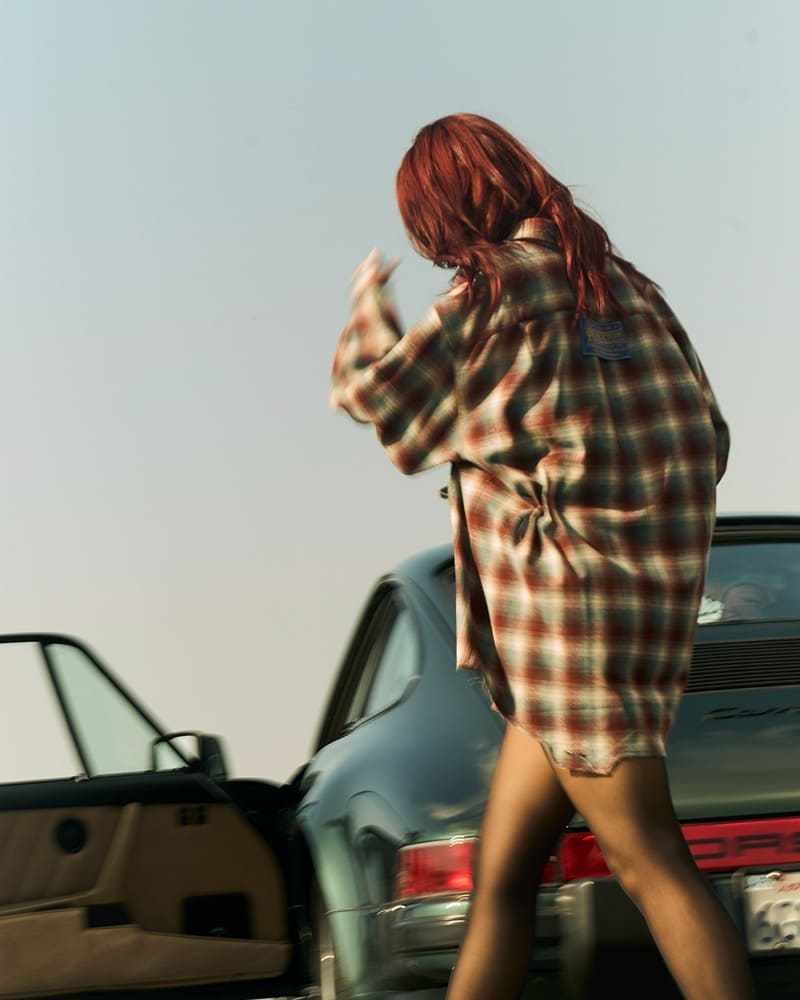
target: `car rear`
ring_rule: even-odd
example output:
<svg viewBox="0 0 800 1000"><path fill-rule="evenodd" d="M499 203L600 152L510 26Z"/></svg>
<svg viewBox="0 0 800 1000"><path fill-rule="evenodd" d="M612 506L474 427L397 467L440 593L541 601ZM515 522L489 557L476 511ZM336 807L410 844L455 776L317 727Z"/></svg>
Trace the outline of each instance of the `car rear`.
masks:
<svg viewBox="0 0 800 1000"><path fill-rule="evenodd" d="M690 680L668 744L668 769L675 808L691 852L746 941L759 997L777 1000L800 997L800 701L800 622L787 619L728 623L724 621L699 629ZM675 996L641 917L611 878L592 834L577 824L562 839L557 867L562 883L556 891L563 967L568 996L625 995L633 977L646 975L653 989Z"/></svg>
<svg viewBox="0 0 800 1000"><path fill-rule="evenodd" d="M688 684L668 745L668 767L674 804L691 851L746 941L760 998L778 1000L800 995L800 517L721 517L717 525ZM531 963L531 995L546 997L679 997L641 917L609 873L595 840L578 818L566 831L538 899L536 948ZM399 852L394 898L381 916L386 951L408 984L445 983L464 930L471 886L471 854L477 840L475 827L460 829L451 838L411 844ZM451 620L452 566L441 568L434 583L445 599L447 617Z"/></svg>

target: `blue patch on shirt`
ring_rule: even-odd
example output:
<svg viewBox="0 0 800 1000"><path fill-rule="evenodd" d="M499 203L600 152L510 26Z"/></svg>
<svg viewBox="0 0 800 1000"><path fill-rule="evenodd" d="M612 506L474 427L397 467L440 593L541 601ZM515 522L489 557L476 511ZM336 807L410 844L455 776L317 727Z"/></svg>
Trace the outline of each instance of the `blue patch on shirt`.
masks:
<svg viewBox="0 0 800 1000"><path fill-rule="evenodd" d="M623 359L632 357L625 336L622 321L600 321L580 316L579 323L579 329L584 355L597 357L606 360L612 360Z"/></svg>

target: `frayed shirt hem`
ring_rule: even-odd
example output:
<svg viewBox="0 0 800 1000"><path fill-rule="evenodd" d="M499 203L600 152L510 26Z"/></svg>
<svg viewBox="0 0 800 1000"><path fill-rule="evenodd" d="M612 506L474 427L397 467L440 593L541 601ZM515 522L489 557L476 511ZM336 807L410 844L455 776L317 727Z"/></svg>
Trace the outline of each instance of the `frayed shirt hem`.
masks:
<svg viewBox="0 0 800 1000"><path fill-rule="evenodd" d="M539 742L553 766L567 770L573 774L606 777L610 776L621 761L628 758L666 758L665 741L660 736L641 732L632 732L622 737L610 748L593 747L588 744L576 745L573 741L569 744L546 738L513 718L506 717L507 722L523 730Z"/></svg>

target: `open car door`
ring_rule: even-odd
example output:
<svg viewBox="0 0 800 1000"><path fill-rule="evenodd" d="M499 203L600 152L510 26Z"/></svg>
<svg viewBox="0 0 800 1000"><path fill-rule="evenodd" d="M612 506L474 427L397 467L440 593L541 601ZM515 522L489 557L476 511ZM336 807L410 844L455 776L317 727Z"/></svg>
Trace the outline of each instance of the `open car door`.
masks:
<svg viewBox="0 0 800 1000"><path fill-rule="evenodd" d="M294 872L290 834L293 818L291 789L260 782L227 780L218 741L198 736L194 750L186 733L171 737L80 642L59 634L0 635L0 675L4 692L0 712L0 999L75 996L266 997L299 993L308 977L298 943L304 936L302 875Z"/></svg>

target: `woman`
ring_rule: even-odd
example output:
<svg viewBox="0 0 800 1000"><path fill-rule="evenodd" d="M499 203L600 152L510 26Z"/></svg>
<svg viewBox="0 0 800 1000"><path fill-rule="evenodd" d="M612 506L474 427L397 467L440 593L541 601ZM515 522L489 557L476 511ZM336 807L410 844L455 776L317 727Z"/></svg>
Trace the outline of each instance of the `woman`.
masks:
<svg viewBox="0 0 800 1000"><path fill-rule="evenodd" d="M595 834L611 869L645 916L658 946L685 996L691 1000L739 1000L752 995L744 952L734 928L693 864L672 808L664 764L664 745L685 683L714 519L715 489L727 462L728 433L701 364L684 331L652 282L614 252L604 229L576 207L570 194L508 131L477 115L451 115L422 128L401 164L396 184L400 212L415 249L438 266L457 268L452 286L418 325L403 336L387 285L392 270L374 250L355 273L351 315L336 350L331 401L359 421L373 423L392 461L406 474L451 462L449 497L455 538L458 668L482 670L497 710L508 720L483 823L469 923L447 996L454 1000L517 997L526 975L533 938L533 904L543 867L564 827L577 809Z"/></svg>

